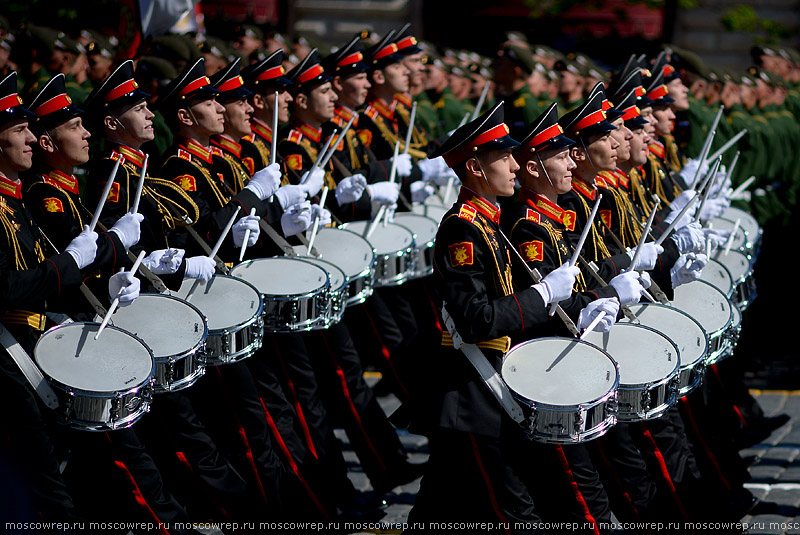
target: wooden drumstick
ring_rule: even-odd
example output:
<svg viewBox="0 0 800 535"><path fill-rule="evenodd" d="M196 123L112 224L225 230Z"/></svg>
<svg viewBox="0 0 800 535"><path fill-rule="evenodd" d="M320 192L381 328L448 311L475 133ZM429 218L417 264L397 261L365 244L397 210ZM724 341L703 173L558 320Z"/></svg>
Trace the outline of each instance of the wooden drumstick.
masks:
<svg viewBox="0 0 800 535"><path fill-rule="evenodd" d="M640 239L633 256L631 263L632 268L636 263L640 255L642 248L642 246L645 242L648 236L658 208L659 207L660 199L654 205L650 215L642 232Z"/></svg>
<svg viewBox="0 0 800 535"><path fill-rule="evenodd" d="M242 262L247 246L249 240L250 232L249 227L245 232L244 237L240 251L239 262ZM256 207L252 207L249 213L250 216L255 216L256 211Z"/></svg>
<svg viewBox="0 0 800 535"><path fill-rule="evenodd" d="M734 225L732 232L726 244L724 251L724 256L727 256L729 253L740 225L740 220L741 219L737 218Z"/></svg>
<svg viewBox="0 0 800 535"><path fill-rule="evenodd" d="M491 84L487 81L482 89L482 91L478 101L472 114L470 120L475 120L478 116L486 99L490 85Z"/></svg>
<svg viewBox="0 0 800 535"><path fill-rule="evenodd" d="M91 221L89 225L89 231L93 232L96 226L105 203L115 180L115 177L120 166L125 160L124 156L120 154L113 167L106 184Z"/></svg>
<svg viewBox="0 0 800 535"><path fill-rule="evenodd" d="M312 165L307 175L306 176L306 180L308 180L316 169L319 168L323 158L326 154L337 132L337 129L334 129L331 135L327 140L321 151L317 154L319 155Z"/></svg>
<svg viewBox="0 0 800 535"><path fill-rule="evenodd" d="M601 311L584 330L582 334L578 337L582 340L596 327L606 314L604 311Z"/></svg>
<svg viewBox="0 0 800 535"><path fill-rule="evenodd" d="M140 178L138 183L136 192L131 210L131 213L138 213L139 206L144 184L147 171L148 163L149 159L149 155L146 154L142 169L140 174Z"/></svg>
<svg viewBox="0 0 800 535"><path fill-rule="evenodd" d="M707 161L712 161L714 160L723 154L729 149L743 136L747 133L747 129L743 129L734 136L734 137L729 140L719 149L714 153L707 158Z"/></svg>
<svg viewBox="0 0 800 535"><path fill-rule="evenodd" d="M416 114L417 106L417 102L413 101L409 119L407 134L406 132L405 145L403 150L403 154L408 154L412 137Z"/></svg>
<svg viewBox="0 0 800 535"><path fill-rule="evenodd" d="M230 231L242 207L238 205L235 211L226 225L216 243L208 255L208 258L213 259L216 255L224 241L227 235ZM196 279L193 284L184 300L189 301L201 282L201 279Z"/></svg>
<svg viewBox="0 0 800 535"><path fill-rule="evenodd" d="M115 311L119 304L119 293L112 302L103 319L97 332L94 337L96 341L108 323L112 315ZM146 252L142 250L131 268L131 273L135 274L139 267L145 256ZM124 271L124 269L120 271Z"/></svg>
<svg viewBox="0 0 800 535"><path fill-rule="evenodd" d="M321 163L320 162L320 167L324 169L327 165L330 160L335 153L337 149L336 148L341 141L342 141L352 125L357 115L355 113L342 130L338 136L335 142L331 144L330 150L325 154Z"/></svg>
<svg viewBox="0 0 800 535"><path fill-rule="evenodd" d="M730 199L735 199L744 191L755 181L756 177L755 176L751 176L747 179L734 190L733 190L729 196Z"/></svg>
<svg viewBox="0 0 800 535"><path fill-rule="evenodd" d="M275 98L273 106L272 136L271 145L271 155L270 153L271 160L270 164L277 164L277 134L279 115L278 110L279 92L275 90ZM270 195L268 202L272 202L275 195Z"/></svg>
<svg viewBox="0 0 800 535"><path fill-rule="evenodd" d="M315 218L310 235L308 240L307 249L310 252L312 250L315 239L319 229L320 222L320 218L319 216ZM319 206L324 208L325 203L328 192L329 191L327 186L324 186L322 192L320 199Z"/></svg>
<svg viewBox="0 0 800 535"><path fill-rule="evenodd" d="M681 219L688 211L696 201L698 199L698 195L695 191L695 193L692 197L683 208L676 218L673 220L667 228L655 242L656 245L661 245L678 224Z"/></svg>
<svg viewBox="0 0 800 535"><path fill-rule="evenodd" d="M382 204L375 218L367 228L363 237L366 239L372 234L384 215L387 209L386 204ZM395 143L394 154L392 160L392 164L389 179L389 183L395 183L397 168L397 159L399 152L399 141Z"/></svg>

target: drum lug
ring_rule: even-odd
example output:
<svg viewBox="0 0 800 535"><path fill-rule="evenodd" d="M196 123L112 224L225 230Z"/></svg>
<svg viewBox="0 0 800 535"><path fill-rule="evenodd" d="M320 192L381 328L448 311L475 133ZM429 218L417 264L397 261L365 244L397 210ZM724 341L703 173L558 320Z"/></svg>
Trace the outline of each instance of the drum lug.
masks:
<svg viewBox="0 0 800 535"><path fill-rule="evenodd" d="M119 418L120 414L121 395L118 392L111 401L111 405L109 415L110 422L109 422L112 429L116 429L116 423Z"/></svg>
<svg viewBox="0 0 800 535"><path fill-rule="evenodd" d="M575 413L574 426L574 433L579 436L580 436L583 431L584 421L584 411L583 407L579 405Z"/></svg>
<svg viewBox="0 0 800 535"><path fill-rule="evenodd" d="M67 397L64 401L63 406L63 415L64 421L67 425L71 419L72 407L74 400L74 391L67 391Z"/></svg>
<svg viewBox="0 0 800 535"><path fill-rule="evenodd" d="M607 415L617 416L619 412L619 404L618 400L615 396L608 399L605 405Z"/></svg>
<svg viewBox="0 0 800 535"><path fill-rule="evenodd" d="M174 379L174 364L175 362L171 357L168 361L167 365L166 376L166 383L170 386Z"/></svg>
<svg viewBox="0 0 800 535"><path fill-rule="evenodd" d="M670 384L669 389L671 393L675 393L676 397L680 389L680 384L681 380L680 377L680 373L678 373L670 380Z"/></svg>
<svg viewBox="0 0 800 535"><path fill-rule="evenodd" d="M643 390L641 397L641 405L644 413L646 413L650 410L651 406L650 385L646 385L648 386Z"/></svg>

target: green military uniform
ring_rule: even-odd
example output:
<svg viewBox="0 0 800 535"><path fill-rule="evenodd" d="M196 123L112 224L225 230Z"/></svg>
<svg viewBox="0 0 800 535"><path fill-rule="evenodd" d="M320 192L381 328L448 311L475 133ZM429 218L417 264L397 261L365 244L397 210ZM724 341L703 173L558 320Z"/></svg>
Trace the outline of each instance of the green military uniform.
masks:
<svg viewBox="0 0 800 535"><path fill-rule="evenodd" d="M516 132L520 132L543 113L547 107L543 108L539 105L540 100L530 92L529 88L527 84L509 95L499 96L498 98L504 100L504 110L506 122L510 129L513 136Z"/></svg>
<svg viewBox="0 0 800 535"><path fill-rule="evenodd" d="M458 127L467 111L451 90L447 86L440 94L432 90L426 90L427 96L432 103L437 115L438 131L444 133L448 132Z"/></svg>
<svg viewBox="0 0 800 535"><path fill-rule="evenodd" d="M709 129L714 120L716 112L702 100L695 99L690 96L689 101L690 105L687 114L689 122L689 135L686 148L686 155L690 158L697 158L700 154Z"/></svg>

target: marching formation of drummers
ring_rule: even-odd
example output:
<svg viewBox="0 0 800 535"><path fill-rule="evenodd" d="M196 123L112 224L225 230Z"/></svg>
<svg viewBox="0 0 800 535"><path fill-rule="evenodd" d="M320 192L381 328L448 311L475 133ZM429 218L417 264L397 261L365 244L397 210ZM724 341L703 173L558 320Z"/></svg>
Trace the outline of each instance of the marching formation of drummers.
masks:
<svg viewBox="0 0 800 535"><path fill-rule="evenodd" d="M16 492L0 508L7 521L154 521L162 533L186 533L190 521L338 520L370 522L381 519L389 491L422 477L409 522L499 521L512 533L560 532L556 523L573 522L587 533L610 533L612 516L624 522L738 521L756 506L741 449L762 439L786 420L766 418L743 384L742 364L733 358L744 311L756 297L753 270L763 233L753 214L730 203L749 196L753 179L731 181L738 165L757 173L750 130L733 128L718 101L702 104L709 113L690 112L695 158L686 160L672 126L690 110L687 85L701 76L688 68L690 53L632 56L619 72L595 84L580 61L537 62L537 48L515 38L506 42L494 60L494 85L485 65L475 62L476 94L432 72L470 68L448 63L418 42L407 26L367 42L359 35L324 57L314 48L286 67L284 49L219 63L209 39L199 56L162 81L165 61L150 56L113 65L106 47L94 42L87 50L108 66L82 102L74 101L75 77L63 72L23 83L13 71L0 82L0 343L0 398L7 409L0 441L0 469ZM362 493L352 485L335 427L344 429L374 492ZM396 428L427 436L430 458L424 465L410 463ZM557 71L559 102L537 106L528 82ZM365 368L381 371L379 388L403 402L389 420L364 379ZM577 94L568 85L581 68Z"/></svg>

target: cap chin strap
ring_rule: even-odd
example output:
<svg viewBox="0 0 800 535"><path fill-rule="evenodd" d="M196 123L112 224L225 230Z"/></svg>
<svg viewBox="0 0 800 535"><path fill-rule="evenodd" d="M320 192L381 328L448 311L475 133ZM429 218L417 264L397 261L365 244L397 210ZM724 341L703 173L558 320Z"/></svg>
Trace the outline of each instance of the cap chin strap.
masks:
<svg viewBox="0 0 800 535"><path fill-rule="evenodd" d="M136 139L136 136L133 135L114 113L110 112L109 113L116 122L132 139Z"/></svg>
<svg viewBox="0 0 800 535"><path fill-rule="evenodd" d="M539 153L537 151L536 155L539 162L541 168L552 189L555 191L555 187L544 165Z"/></svg>
<svg viewBox="0 0 800 535"><path fill-rule="evenodd" d="M61 153L62 152L59 147L54 138L50 133L48 129L44 129L45 133L51 141L57 152Z"/></svg>
<svg viewBox="0 0 800 535"><path fill-rule="evenodd" d="M579 140L580 138L581 144L586 155L588 160L594 169L596 175L599 171L599 170L593 162L593 161L590 155L586 146L582 135L578 135Z"/></svg>
<svg viewBox="0 0 800 535"><path fill-rule="evenodd" d="M489 190L493 195L494 193L495 198L498 196L497 193L488 181L488 179L479 159L477 155L474 156L474 157L477 163L481 173L481 175Z"/></svg>

